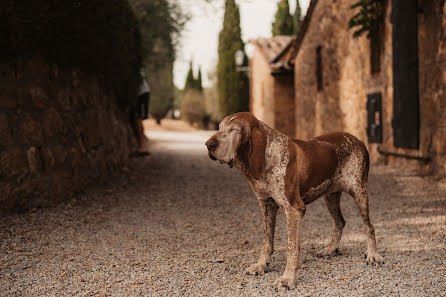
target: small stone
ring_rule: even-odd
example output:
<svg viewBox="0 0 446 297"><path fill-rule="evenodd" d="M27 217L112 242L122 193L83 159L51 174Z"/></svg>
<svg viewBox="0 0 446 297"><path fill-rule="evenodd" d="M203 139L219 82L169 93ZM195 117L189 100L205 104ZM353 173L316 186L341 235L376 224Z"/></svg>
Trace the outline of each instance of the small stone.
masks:
<svg viewBox="0 0 446 297"><path fill-rule="evenodd" d="M13 176L27 172L27 164L25 155L20 149L15 149L8 152L3 153L0 157L0 176L4 176L9 177Z"/></svg>
<svg viewBox="0 0 446 297"><path fill-rule="evenodd" d="M30 88L29 93L31 97L31 99L34 105L35 106L42 109L47 107L48 105L48 96L46 93L41 87L37 86L34 86Z"/></svg>
<svg viewBox="0 0 446 297"><path fill-rule="evenodd" d="M45 163L45 167L48 168L54 167L54 166L56 162L53 154L50 148L46 148Z"/></svg>
<svg viewBox="0 0 446 297"><path fill-rule="evenodd" d="M4 200L8 199L9 196L12 190L12 187L10 183L0 183L0 201L4 201Z"/></svg>
<svg viewBox="0 0 446 297"><path fill-rule="evenodd" d="M30 117L27 117L23 123L21 128L22 134L23 140L24 138L25 143L29 143L36 142L40 144L41 143L43 138L42 131L40 123L36 121Z"/></svg>
<svg viewBox="0 0 446 297"><path fill-rule="evenodd" d="M28 166L31 173L36 174L40 173L42 166L42 164L40 156L40 150L35 147L32 147L27 150L27 156Z"/></svg>
<svg viewBox="0 0 446 297"><path fill-rule="evenodd" d="M62 164L63 163L64 163L68 154L65 148L66 147L64 147L60 145L56 145L53 150L54 150L54 155L57 162Z"/></svg>
<svg viewBox="0 0 446 297"><path fill-rule="evenodd" d="M62 120L60 116L57 111L53 108L50 108L46 113L44 123L44 129L47 136L54 136L62 134L66 133L65 132L65 128Z"/></svg>

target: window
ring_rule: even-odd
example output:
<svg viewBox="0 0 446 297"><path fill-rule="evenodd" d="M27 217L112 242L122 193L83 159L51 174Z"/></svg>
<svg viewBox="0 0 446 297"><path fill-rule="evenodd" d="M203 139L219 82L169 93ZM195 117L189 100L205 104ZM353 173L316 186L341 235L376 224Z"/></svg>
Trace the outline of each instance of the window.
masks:
<svg viewBox="0 0 446 297"><path fill-rule="evenodd" d="M371 74L376 74L380 73L381 59L381 54L382 40L380 34L378 33L379 34L375 34L375 36L371 36L370 41L370 58Z"/></svg>
<svg viewBox="0 0 446 297"><path fill-rule="evenodd" d="M319 45L316 49L316 73L317 87L317 91L319 91L323 90L323 85L322 66L322 47L320 46Z"/></svg>
<svg viewBox="0 0 446 297"><path fill-rule="evenodd" d="M385 24L384 20L384 16L381 20L377 21L377 23L374 30L371 30L370 35L370 70L371 74L376 74L380 73L381 69L381 57L383 50L385 34L384 29Z"/></svg>

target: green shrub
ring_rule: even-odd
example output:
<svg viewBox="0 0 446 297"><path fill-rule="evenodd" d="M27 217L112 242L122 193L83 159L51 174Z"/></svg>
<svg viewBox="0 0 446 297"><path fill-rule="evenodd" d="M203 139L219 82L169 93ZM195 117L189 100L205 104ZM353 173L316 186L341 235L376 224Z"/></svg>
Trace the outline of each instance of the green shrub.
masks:
<svg viewBox="0 0 446 297"><path fill-rule="evenodd" d="M122 106L128 106L135 101L140 80L139 71L142 64L141 39L138 24L130 6L126 0L35 0L31 1L17 0L4 0L0 9L0 46L1 50L0 59L6 61L39 56L66 69L76 68L88 74L93 74L100 78L105 87L115 92Z"/></svg>

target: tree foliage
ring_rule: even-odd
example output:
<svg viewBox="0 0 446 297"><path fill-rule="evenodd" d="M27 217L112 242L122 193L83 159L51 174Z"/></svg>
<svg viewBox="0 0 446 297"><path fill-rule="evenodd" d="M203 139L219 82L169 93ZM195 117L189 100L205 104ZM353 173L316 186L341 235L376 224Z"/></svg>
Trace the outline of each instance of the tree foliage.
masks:
<svg viewBox="0 0 446 297"><path fill-rule="evenodd" d="M206 115L206 111L205 100L202 92L201 92L196 89L188 89L184 91L181 104L181 117L189 123L192 124L196 124L201 125Z"/></svg>
<svg viewBox="0 0 446 297"><path fill-rule="evenodd" d="M197 80L197 88L199 91L203 91L202 82L202 77L201 68L199 68Z"/></svg>
<svg viewBox="0 0 446 297"><path fill-rule="evenodd" d="M234 55L236 51L244 49L244 44L241 38L240 19L239 9L234 0L225 0L225 10L222 30L219 34L218 57L217 71L218 93L220 110L222 117L236 112L249 110L249 87L246 73L238 72L236 68Z"/></svg>
<svg viewBox="0 0 446 297"><path fill-rule="evenodd" d="M349 21L349 28L354 28L353 37L357 38L358 37L365 33L367 34L367 38L370 38L374 36L378 33L380 24L382 22L384 15L384 4L385 0L359 0L351 6L351 9L360 9Z"/></svg>
<svg viewBox="0 0 446 297"><path fill-rule="evenodd" d="M127 106L135 101L140 80L139 71L142 61L142 54L139 28L134 13L126 0L92 0L58 1L39 0L27 1L5 0L0 7L0 60L10 63L18 59L27 59L35 57L40 57L65 69L75 68L98 78L105 88L115 93L122 107Z"/></svg>
<svg viewBox="0 0 446 297"><path fill-rule="evenodd" d="M201 75L201 69L199 68L198 76L196 79L193 72L193 66L191 61L190 66L186 79L184 90L194 89L201 92L203 90L202 86Z"/></svg>
<svg viewBox="0 0 446 297"><path fill-rule="evenodd" d="M297 32L299 28L300 23L302 16L301 6L300 5L299 0L296 0L296 6L294 14L294 19L293 17L294 23L293 34L295 35Z"/></svg>
<svg viewBox="0 0 446 297"><path fill-rule="evenodd" d="M295 23L294 17L290 15L289 6L288 0L279 0L277 6L277 10L275 15L275 19L272 25L272 36L283 35L293 35L294 31Z"/></svg>
<svg viewBox="0 0 446 297"><path fill-rule="evenodd" d="M175 49L178 42L181 31L189 17L183 13L178 2L166 0L130 0L141 26L145 73L151 89L150 114L158 121L162 119L173 106L175 95L175 89L173 81L173 65L175 58Z"/></svg>

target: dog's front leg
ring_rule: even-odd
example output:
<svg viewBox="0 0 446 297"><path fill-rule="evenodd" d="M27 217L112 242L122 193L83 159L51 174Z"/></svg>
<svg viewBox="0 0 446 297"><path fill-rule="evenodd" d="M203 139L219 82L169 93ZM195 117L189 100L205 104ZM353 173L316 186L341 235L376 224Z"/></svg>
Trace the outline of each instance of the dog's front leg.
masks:
<svg viewBox="0 0 446 297"><path fill-rule="evenodd" d="M280 290L281 289L293 289L295 286L295 282L296 272L298 268L299 262L299 236L301 223L305 210L294 207L290 205L284 208L286 217L288 233L287 257L287 261L285 270L282 276L275 280L274 285L276 287Z"/></svg>
<svg viewBox="0 0 446 297"><path fill-rule="evenodd" d="M263 243L260 255L258 262L250 266L246 271L247 274L251 274L255 275L260 274L264 274L267 268L270 257L273 253L274 249L274 237L276 217L277 211L279 207L275 201L271 197L267 200L263 200L259 199L259 202L262 214L263 220Z"/></svg>

